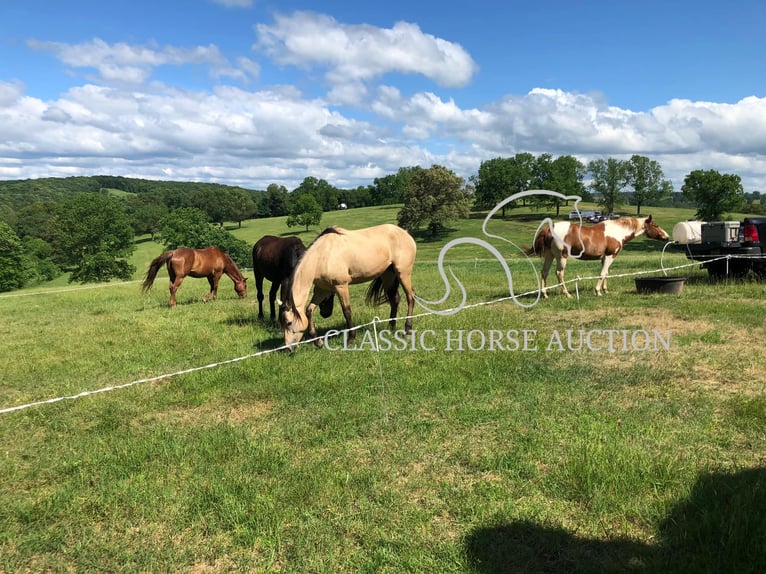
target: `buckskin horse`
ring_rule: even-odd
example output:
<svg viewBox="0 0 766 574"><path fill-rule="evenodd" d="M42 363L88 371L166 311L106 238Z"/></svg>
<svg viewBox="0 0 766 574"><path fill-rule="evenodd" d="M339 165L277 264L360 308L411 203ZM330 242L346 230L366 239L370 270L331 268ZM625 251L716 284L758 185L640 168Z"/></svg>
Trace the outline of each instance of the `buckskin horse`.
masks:
<svg viewBox="0 0 766 574"><path fill-rule="evenodd" d="M166 263L170 284L170 307L176 307L176 293L186 276L197 278L207 277L210 289L203 299L205 303L211 298L216 299L218 285L221 275L225 273L234 283L235 291L240 298L246 297L247 291L246 280L230 256L217 247L213 246L202 249L180 248L162 253L150 263L141 291L145 292L150 289L161 266Z"/></svg>
<svg viewBox="0 0 766 574"><path fill-rule="evenodd" d="M386 224L357 230L349 230L338 227L326 228L309 247L300 260L291 277L286 290L286 300L280 303L280 322L284 331L285 345L290 348L299 342L307 331L310 338L316 338L316 329L313 319L313 313L317 305L337 294L345 318L349 341L353 341L354 335L348 285L372 282L365 297L368 303L378 304L388 301L391 309L389 325L393 331L400 297L397 289L401 286L407 299L408 311L404 329L408 332L412 329L412 314L415 300L411 277L416 254L416 243L407 231L395 225ZM315 339L315 346L322 347L322 339ZM309 296L313 285L313 296Z"/></svg>
<svg viewBox="0 0 766 574"><path fill-rule="evenodd" d="M660 240L669 240L669 236L650 216L604 221L591 226L585 226L567 221L555 222L552 231L550 226L535 237L534 245L527 253L537 253L544 259L541 273L543 298L547 298L546 281L553 259L557 261L556 274L565 296L571 297L564 281L564 270L569 256L585 260L602 260L602 265L600 275L595 287L595 294L600 295L607 292L607 277L610 266L625 244L634 238L645 234L649 238Z"/></svg>

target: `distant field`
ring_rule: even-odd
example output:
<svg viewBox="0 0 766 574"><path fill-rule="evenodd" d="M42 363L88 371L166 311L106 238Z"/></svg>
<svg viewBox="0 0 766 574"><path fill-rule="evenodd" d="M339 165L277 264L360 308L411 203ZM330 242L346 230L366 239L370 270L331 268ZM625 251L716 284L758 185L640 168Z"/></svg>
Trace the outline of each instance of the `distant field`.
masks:
<svg viewBox="0 0 766 574"><path fill-rule="evenodd" d="M170 310L164 270L149 295L141 295L138 281L162 245L142 240L135 254L136 281L81 288L63 281L0 296L0 409L122 385L126 387L0 414L0 572L39 571L182 572L766 572L762 535L766 526L766 369L765 284L752 280L713 283L695 266L677 270L689 278L681 295L637 295L632 276L614 277L604 298L591 294L599 263L570 262L567 277L580 277L578 298L522 299L529 309L512 303L499 263L480 247L458 247L448 254L447 263L466 288L468 309L453 315L429 314L417 307L415 338L377 353L369 343L385 325L370 323L388 310L364 306L362 285L351 294L355 322L366 325L353 349L300 347L293 355L269 352L281 344L281 332L256 318L255 292L239 301L228 278L222 278L218 301L201 304L207 282L188 278L178 292L179 307ZM435 262L443 245L455 237L481 236L481 215L454 224L449 234L433 242L420 239L413 283L421 298L436 300L445 290ZM612 274L654 273L688 262L653 241L637 239L615 260ZM326 212L319 228L298 234L307 244L328 224L357 228L396 220L397 206ZM512 212L507 220L492 221L489 230L525 248L544 214ZM538 263L504 241L491 240L507 257L517 293L535 289ZM231 232L251 244L264 234L292 233L281 218L247 221ZM651 209L668 232L692 211ZM338 309L333 317L317 321L321 333L344 325ZM455 292L440 308L458 304Z"/></svg>

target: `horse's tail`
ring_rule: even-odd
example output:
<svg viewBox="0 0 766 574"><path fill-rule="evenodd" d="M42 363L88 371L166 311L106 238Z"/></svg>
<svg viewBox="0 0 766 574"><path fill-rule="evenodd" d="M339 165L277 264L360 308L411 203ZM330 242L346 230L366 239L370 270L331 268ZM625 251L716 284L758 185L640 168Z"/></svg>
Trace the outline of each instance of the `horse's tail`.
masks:
<svg viewBox="0 0 766 574"><path fill-rule="evenodd" d="M546 250L550 249L552 239L552 235L549 228L547 228L542 232L537 234L532 246L524 251L526 255L538 255L542 256Z"/></svg>
<svg viewBox="0 0 766 574"><path fill-rule="evenodd" d="M152 261L147 271L145 279L142 285L142 291L145 292L150 289L160 268L172 257L173 251L168 251L163 253Z"/></svg>
<svg viewBox="0 0 766 574"><path fill-rule="evenodd" d="M370 285L365 296L365 300L367 304L376 306L389 301L388 295L386 291L383 287L382 275L376 278ZM394 275L393 285L389 291L393 292L397 291L399 287L399 280L398 276Z"/></svg>

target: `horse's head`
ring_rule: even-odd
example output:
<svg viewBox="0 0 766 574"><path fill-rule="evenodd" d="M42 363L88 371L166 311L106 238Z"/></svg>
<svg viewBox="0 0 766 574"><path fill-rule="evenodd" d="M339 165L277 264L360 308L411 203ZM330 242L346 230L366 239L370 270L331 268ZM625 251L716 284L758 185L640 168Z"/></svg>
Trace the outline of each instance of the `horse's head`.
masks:
<svg viewBox="0 0 766 574"><path fill-rule="evenodd" d="M305 315L291 302L279 301L279 322L284 331L285 346L291 347L300 342L308 326L308 321Z"/></svg>
<svg viewBox="0 0 766 574"><path fill-rule="evenodd" d="M669 234L664 230L653 220L651 215L649 215L644 222L644 231L647 237L654 239L666 241L669 240Z"/></svg>
<svg viewBox="0 0 766 574"><path fill-rule="evenodd" d="M248 278L244 278L234 282L235 291L240 298L245 298L247 294L247 287L246 283Z"/></svg>

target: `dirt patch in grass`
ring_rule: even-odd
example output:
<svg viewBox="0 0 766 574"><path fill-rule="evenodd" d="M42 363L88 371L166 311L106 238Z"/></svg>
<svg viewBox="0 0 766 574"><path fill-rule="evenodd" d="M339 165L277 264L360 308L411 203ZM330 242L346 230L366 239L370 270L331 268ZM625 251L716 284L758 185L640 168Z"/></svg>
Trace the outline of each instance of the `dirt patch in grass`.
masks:
<svg viewBox="0 0 766 574"><path fill-rule="evenodd" d="M273 403L267 401L249 402L226 407L219 403L203 405L191 408L176 408L163 412L153 413L146 418L186 426L226 422L234 424L241 424L255 421L270 413L274 407Z"/></svg>

